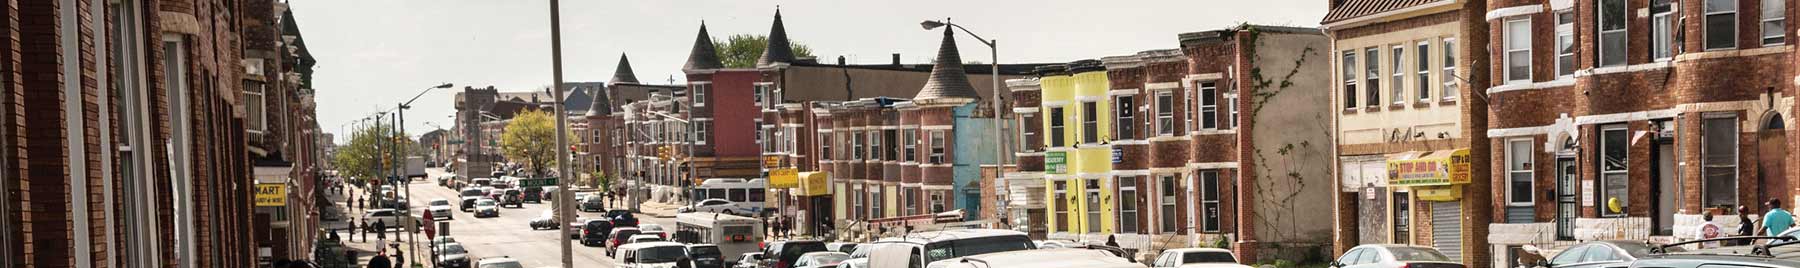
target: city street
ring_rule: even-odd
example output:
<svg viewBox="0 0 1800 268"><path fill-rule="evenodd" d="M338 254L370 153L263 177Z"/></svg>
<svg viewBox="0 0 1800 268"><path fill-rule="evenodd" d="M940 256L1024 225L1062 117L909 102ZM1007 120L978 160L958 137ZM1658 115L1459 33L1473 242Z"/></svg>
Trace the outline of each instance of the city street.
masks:
<svg viewBox="0 0 1800 268"><path fill-rule="evenodd" d="M499 217L491 218L477 218L471 213L453 209L454 219L440 221L450 223L448 234L453 237L469 251L471 263L485 257L507 256L518 260L526 267L560 266L560 249L557 243L573 241L560 236L560 230L532 230L528 225L529 221L552 207L550 202L539 204L525 203L523 208L503 207ZM437 186L435 177L450 175L441 169L428 169L431 179L412 181L411 188L414 215L422 214L430 200L441 198L451 200L454 205L460 201L455 190ZM603 247L590 247L574 244L574 267L615 267L614 261L605 256ZM654 218L648 215L639 214L642 223L657 224L672 228L674 224L673 218ZM602 213L594 212L577 212L578 217L598 217ZM420 253L430 252L422 249Z"/></svg>

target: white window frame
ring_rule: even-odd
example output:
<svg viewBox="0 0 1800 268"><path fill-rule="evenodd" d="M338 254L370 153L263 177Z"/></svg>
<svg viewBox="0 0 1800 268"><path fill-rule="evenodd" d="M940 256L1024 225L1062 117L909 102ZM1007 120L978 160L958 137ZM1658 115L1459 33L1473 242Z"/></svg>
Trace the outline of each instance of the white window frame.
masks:
<svg viewBox="0 0 1800 268"><path fill-rule="evenodd" d="M769 95L773 90L773 83L765 82L761 82L753 84L753 102L760 109L771 109L774 108L768 105Z"/></svg>
<svg viewBox="0 0 1800 268"><path fill-rule="evenodd" d="M942 164L946 162L947 148L945 147L947 143L947 138L944 130L928 130L930 151L929 159L932 164Z"/></svg>
<svg viewBox="0 0 1800 268"><path fill-rule="evenodd" d="M1180 222L1177 217L1179 208L1177 205L1177 200L1181 194L1178 190L1180 183L1175 174L1164 174L1158 176L1158 217L1159 221L1158 226L1161 233L1168 234L1178 233Z"/></svg>
<svg viewBox="0 0 1800 268"><path fill-rule="evenodd" d="M1100 110L1102 105L1096 101L1085 101L1080 104L1081 110L1079 116L1081 123L1081 138L1079 139L1081 144L1096 144L1102 141L1099 136L1101 132L1099 128L1099 118L1102 114Z"/></svg>
<svg viewBox="0 0 1800 268"><path fill-rule="evenodd" d="M866 152L866 136L858 131L847 132L846 135L851 136L852 146L851 160L864 160Z"/></svg>
<svg viewBox="0 0 1800 268"><path fill-rule="evenodd" d="M1759 28L1761 32L1759 42L1764 46L1776 46L1786 43L1785 38L1786 32L1785 21L1786 9L1785 4L1787 0L1761 0L1761 5L1759 6L1761 18ZM1770 32L1769 27L1772 22L1777 30ZM1777 12L1769 12L1769 10L1780 10ZM1769 8L1774 5L1776 8Z"/></svg>
<svg viewBox="0 0 1800 268"><path fill-rule="evenodd" d="M944 212L948 205L946 204L947 200L944 196L944 192L940 191L932 191L929 193L931 213L935 214Z"/></svg>
<svg viewBox="0 0 1800 268"><path fill-rule="evenodd" d="M1220 120L1218 120L1218 106L1217 102L1219 93L1216 82L1210 81L1199 82L1196 99L1199 104L1200 129L1220 129Z"/></svg>
<svg viewBox="0 0 1800 268"><path fill-rule="evenodd" d="M705 107L708 102L707 97L711 88L711 82L690 82L691 87L693 88L691 96L692 98L691 102L693 107ZM602 94L605 92L598 92L594 94Z"/></svg>
<svg viewBox="0 0 1800 268"><path fill-rule="evenodd" d="M833 160L834 153L832 151L833 135L828 134L831 132L821 132L815 135L820 148L819 149L820 155L819 159L824 160Z"/></svg>
<svg viewBox="0 0 1800 268"><path fill-rule="evenodd" d="M1035 144L1031 143L1029 138L1035 136L1039 136L1038 130L1042 126L1036 127L1031 127L1031 119L1038 118L1038 113L1033 112L1029 113L1019 113L1019 119L1020 131L1018 152L1037 152L1036 148L1044 144L1042 138ZM906 140L903 144L907 144L909 149L917 143L916 137L916 133L908 135L902 137ZM909 160L913 157L908 156Z"/></svg>
<svg viewBox="0 0 1800 268"><path fill-rule="evenodd" d="M246 86L242 92L245 99L245 107L258 107L258 111L250 112L248 108L246 110L246 120L245 125L247 131L253 134L263 134L267 132L269 128L268 115L272 109L268 106L267 97L267 85L262 82L250 82L255 86Z"/></svg>
<svg viewBox="0 0 1800 268"><path fill-rule="evenodd" d="M1173 92L1165 91L1158 91L1155 95L1157 99L1155 104L1157 108L1156 118L1157 136L1172 136L1176 132L1173 117L1175 112ZM1051 113L1051 117L1057 116L1057 114Z"/></svg>
<svg viewBox="0 0 1800 268"><path fill-rule="evenodd" d="M1507 155L1506 160L1506 169L1507 175L1505 188L1507 186L1505 203L1509 206L1516 206L1520 207L1531 206L1535 204L1535 195L1530 195L1523 197L1529 199L1522 202L1514 200L1519 197L1513 195L1513 177L1517 175L1525 175L1530 183L1529 188L1535 189L1536 182L1534 169L1536 168L1535 161L1534 140L1530 138L1515 138L1506 141L1506 151ZM1512 162L1518 154L1526 154L1525 163L1516 163ZM1523 152L1512 146L1522 144L1525 146Z"/></svg>
<svg viewBox="0 0 1800 268"><path fill-rule="evenodd" d="M1444 59L1441 70L1442 84L1441 100L1450 101L1458 99L1460 94L1459 89L1457 70L1457 48L1456 46L1457 38L1451 37L1441 38Z"/></svg>
<svg viewBox="0 0 1800 268"><path fill-rule="evenodd" d="M1069 180L1052 180L1051 185L1053 192L1051 196L1053 203L1048 204L1052 211L1051 216L1056 219L1046 224L1053 226L1055 230L1059 230L1065 232L1069 232L1073 228L1074 222L1070 217L1073 208L1069 206L1068 184ZM914 209L909 203L909 211Z"/></svg>
<svg viewBox="0 0 1800 268"><path fill-rule="evenodd" d="M1048 108L1049 114L1046 120L1051 120L1045 123L1050 127L1049 134L1046 138L1049 139L1048 144L1052 147L1064 147L1068 145L1068 140L1066 108L1061 106L1053 106Z"/></svg>
<svg viewBox="0 0 1800 268"><path fill-rule="evenodd" d="M1086 218L1084 219L1087 224L1087 233L1101 233L1103 230L1104 221L1101 220L1103 214L1100 207L1103 202L1100 197L1103 190L1101 179L1097 178L1083 179L1084 183L1085 203L1087 208L1084 210Z"/></svg>
<svg viewBox="0 0 1800 268"><path fill-rule="evenodd" d="M1621 20L1621 24L1618 29L1610 30L1605 29L1604 22L1609 18L1604 17L1606 12L1602 11L1597 11L1595 24L1597 35L1593 43L1596 47L1596 50L1599 55L1595 57L1596 66L1606 67L1609 66L1623 66L1629 64L1630 36L1630 21L1634 10L1630 8L1630 0L1599 0L1596 4L1595 9L1604 8L1604 1L1622 1L1621 7L1626 9L1619 13L1627 15ZM1624 35L1620 40L1627 43L1624 47L1624 51L1607 51L1605 43L1607 39L1606 36L1612 34ZM1606 60L1609 55L1616 55L1620 61L1616 63L1607 63Z"/></svg>
<svg viewBox="0 0 1800 268"><path fill-rule="evenodd" d="M177 263L184 267L194 267L199 259L196 250L197 236L195 230L197 223L194 214L195 206L192 194L195 190L189 157L192 144L192 130L185 124L174 124L169 132L170 138L165 144L170 176L175 179L170 193L175 203L171 212L174 222L174 254ZM164 93L169 102L170 122L186 122L191 114L188 93L191 89L187 78L191 75L186 68L189 51L186 46L187 42L180 34L164 34L161 39L164 49L164 62L173 64L164 64L165 74L174 73L179 74L163 76L167 87Z"/></svg>
<svg viewBox="0 0 1800 268"><path fill-rule="evenodd" d="M1523 47L1512 47L1510 40L1517 39L1531 40L1530 32L1531 18L1522 16L1505 19L1502 32L1503 38L1504 53L1502 57L1503 63L1502 67L1505 84L1522 84L1532 82L1531 72L1534 67L1530 60L1531 50L1529 43ZM1522 53L1526 56L1524 65L1525 69L1525 77L1518 79L1514 79L1512 75L1513 53ZM1512 27L1521 26L1526 27L1525 36L1512 36Z"/></svg>
<svg viewBox="0 0 1800 268"><path fill-rule="evenodd" d="M1391 73L1389 84L1390 95L1389 98L1392 105L1404 105L1408 99L1405 95L1407 82L1406 84L1405 60L1406 44L1390 45L1390 64L1389 68Z"/></svg>
<svg viewBox="0 0 1800 268"><path fill-rule="evenodd" d="M874 197L869 199L869 212L870 218L881 218L885 217L882 208L883 202L881 191L882 186L873 185L867 188L869 197L870 196Z"/></svg>
<svg viewBox="0 0 1800 268"><path fill-rule="evenodd" d="M1137 201L1137 197L1139 193L1138 188L1136 184L1138 180L1136 176L1121 176L1113 179L1118 184L1117 191L1114 197L1119 200L1116 202L1119 208L1115 212L1115 221L1117 226L1116 231L1119 233L1137 233L1141 231L1138 225L1142 224L1137 217L1141 212L1142 203ZM1126 202L1133 202L1136 206L1128 208L1123 204Z"/></svg>
<svg viewBox="0 0 1800 268"><path fill-rule="evenodd" d="M1188 98L1183 105L1187 108L1181 112L1189 115L1184 119L1185 125L1185 131L1193 131L1197 130L1197 122L1196 118L1199 116L1197 106L1197 94L1186 94L1184 97ZM1199 83L1191 84L1192 88L1197 88Z"/></svg>
<svg viewBox="0 0 1800 268"><path fill-rule="evenodd" d="M1382 50L1382 47L1369 47L1364 49L1364 60L1365 96L1365 106L1371 108L1380 107L1383 103L1380 98L1382 89L1380 79L1384 76L1380 71L1380 65L1383 59L1379 57Z"/></svg>
<svg viewBox="0 0 1800 268"><path fill-rule="evenodd" d="M1622 169L1616 170L1606 170L1606 164L1600 163L1596 168L1600 173L1595 190L1600 192L1594 194L1599 197L1595 200L1601 204L1586 204L1597 207L1600 211L1600 215L1609 217L1626 215L1628 213L1612 213L1603 205L1608 197L1606 193L1607 180L1608 175L1623 175L1626 180L1630 180L1628 173L1630 169L1629 147L1627 147L1627 154L1624 162L1626 166ZM1601 130L1598 137L1599 146L1595 153L1598 157L1598 161L1606 161L1606 146L1608 146L1605 133L1613 131L1621 131L1626 133L1627 146L1629 146L1630 132L1626 124L1616 124L1612 125L1600 126ZM1630 186L1628 181L1626 189L1628 198ZM1629 198L1620 201L1629 204Z"/></svg>
<svg viewBox="0 0 1800 268"><path fill-rule="evenodd" d="M903 157L903 161L910 163L917 163L917 153L919 129L915 128L908 128L903 131L901 144L904 144Z"/></svg>
<svg viewBox="0 0 1800 268"><path fill-rule="evenodd" d="M1431 39L1416 41L1415 58L1416 81L1418 85L1416 98L1419 103L1425 103L1430 101L1433 88L1431 81L1432 64L1430 64L1430 51Z"/></svg>
<svg viewBox="0 0 1800 268"><path fill-rule="evenodd" d="M1701 26L1703 30L1700 38L1702 42L1702 47L1704 51L1710 51L1736 49L1738 46L1738 31L1740 31L1741 16L1738 13L1741 9L1737 0L1725 0L1732 5L1729 11L1713 11L1706 3L1712 0L1702 0L1702 9L1703 13ZM1708 34L1712 33L1712 29L1708 28L1707 18L1713 15L1719 15L1722 14L1730 14L1732 18L1732 29L1723 32L1731 34L1730 42L1730 46L1724 47L1710 47Z"/></svg>
<svg viewBox="0 0 1800 268"><path fill-rule="evenodd" d="M1221 200L1221 191L1216 187L1223 183L1219 170L1205 170L1197 172L1198 182L1197 182L1201 189L1196 189L1197 195L1200 199L1198 211L1199 217L1197 218L1199 231L1205 233L1215 233L1221 231L1223 220ZM1215 187L1209 188L1205 186L1209 178ZM1209 204L1219 210L1217 211L1210 211L1206 209ZM1207 195L1210 191L1211 195Z"/></svg>
<svg viewBox="0 0 1800 268"><path fill-rule="evenodd" d="M1677 0L1660 0L1661 1L1667 1L1666 6L1662 11L1657 12L1656 3L1658 0L1652 0L1652 10L1650 30L1651 38L1650 50L1651 50L1650 56L1653 61L1663 62L1671 60L1674 53L1674 49L1673 38L1675 30L1675 25L1673 25L1676 20L1674 13L1675 7L1678 6Z"/></svg>
<svg viewBox="0 0 1800 268"><path fill-rule="evenodd" d="M710 139L709 139L712 121L711 118L695 118L696 123L691 125L693 126L694 140L696 145L707 145Z"/></svg>
<svg viewBox="0 0 1800 268"><path fill-rule="evenodd" d="M884 160L886 158L883 156L881 130L867 130L868 150L868 156L865 158L874 161Z"/></svg>
<svg viewBox="0 0 1800 268"><path fill-rule="evenodd" d="M1238 104L1239 98L1237 93L1233 92L1224 95L1224 102L1227 106L1228 114L1228 120L1229 124L1224 128L1228 129L1236 129L1239 125L1239 108Z"/></svg>
<svg viewBox="0 0 1800 268"><path fill-rule="evenodd" d="M1743 156L1742 141L1736 138L1744 125L1735 113L1723 112L1721 113L1707 113L1702 116L1701 127L1701 148L1699 148L1701 163L1701 205L1720 205L1718 204L1710 204L1711 191L1708 187L1707 168L1723 168L1732 172L1733 187L1729 187L1725 190L1732 192L1728 195L1740 206L1745 202L1739 197L1744 183L1740 166ZM1731 123L1738 131L1733 131L1731 140L1732 144L1724 147L1732 149L1732 159L1716 163L1707 159L1706 148L1711 145L1705 143L1707 121L1719 120ZM1755 125L1761 126L1762 122Z"/></svg>
<svg viewBox="0 0 1800 268"><path fill-rule="evenodd" d="M1558 78L1572 78L1575 71L1579 64L1576 63L1575 52L1577 44L1575 43L1574 28L1575 23L1573 11L1559 11L1552 14L1556 23L1555 34L1555 47L1551 50L1556 54L1553 64L1555 66ZM1571 66L1564 66L1563 59L1568 58ZM1568 51L1562 51L1565 46L1569 47Z"/></svg>
<svg viewBox="0 0 1800 268"><path fill-rule="evenodd" d="M1136 110L1134 96L1130 95L1119 95L1114 97L1113 106L1115 107L1113 112L1115 116L1112 131L1114 140L1127 140L1136 139L1134 121Z"/></svg>
<svg viewBox="0 0 1800 268"><path fill-rule="evenodd" d="M1357 56L1357 50L1352 49L1341 52L1340 60L1339 73L1342 83L1339 90L1343 91L1342 99L1340 104L1347 110L1353 109L1360 107L1358 102L1356 101L1360 95L1357 90L1358 72L1355 68L1360 65L1356 62Z"/></svg>

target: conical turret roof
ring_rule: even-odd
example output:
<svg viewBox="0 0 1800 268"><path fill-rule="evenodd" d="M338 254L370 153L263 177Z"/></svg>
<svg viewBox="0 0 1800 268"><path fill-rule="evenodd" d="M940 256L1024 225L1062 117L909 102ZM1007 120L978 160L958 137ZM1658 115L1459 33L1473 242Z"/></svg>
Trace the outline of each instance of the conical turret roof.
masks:
<svg viewBox="0 0 1800 268"><path fill-rule="evenodd" d="M626 83L635 84L639 83L632 69L627 56L622 53L614 75L609 81L610 84L615 84Z"/></svg>
<svg viewBox="0 0 1800 268"><path fill-rule="evenodd" d="M757 62L756 68L765 68L772 67L778 63L792 63L795 59L795 57L786 34L779 7L775 14L773 24L770 33L767 37L767 45Z"/></svg>
<svg viewBox="0 0 1800 268"><path fill-rule="evenodd" d="M601 85L597 85L588 93L592 96L590 106L585 115L590 117L595 116L602 116L609 115L612 109L612 105L610 102L610 86L602 84Z"/></svg>
<svg viewBox="0 0 1800 268"><path fill-rule="evenodd" d="M956 45L951 27L944 27L944 34L937 57L927 82L919 92L914 99L919 102L930 102L964 100L974 100L980 98L978 92L974 89L969 81Z"/></svg>
<svg viewBox="0 0 1800 268"><path fill-rule="evenodd" d="M722 63L719 59L715 48L703 22L701 26L687 61L683 68L684 71L691 71L715 69L719 69L723 67Z"/></svg>

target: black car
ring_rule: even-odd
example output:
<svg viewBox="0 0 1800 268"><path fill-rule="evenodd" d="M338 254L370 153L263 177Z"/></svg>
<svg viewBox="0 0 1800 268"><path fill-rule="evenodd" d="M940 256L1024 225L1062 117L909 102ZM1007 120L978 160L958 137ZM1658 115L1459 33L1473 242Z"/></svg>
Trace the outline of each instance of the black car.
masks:
<svg viewBox="0 0 1800 268"><path fill-rule="evenodd" d="M615 226L624 226L635 227L639 225L639 221L630 210L616 209L614 210L610 210L606 212L606 217L612 221Z"/></svg>
<svg viewBox="0 0 1800 268"><path fill-rule="evenodd" d="M795 268L793 266L800 256L807 253L828 251L824 242L813 240L790 240L770 243L765 249L763 256L770 259L764 260L773 262L767 267L774 268Z"/></svg>
<svg viewBox="0 0 1800 268"><path fill-rule="evenodd" d="M465 212L473 211L477 200L481 199L481 197L471 196L466 196L462 198L459 209Z"/></svg>
<svg viewBox="0 0 1800 268"><path fill-rule="evenodd" d="M585 246L597 246L604 245L613 228L613 224L606 220L594 219L586 221L581 230L581 244Z"/></svg>
<svg viewBox="0 0 1800 268"><path fill-rule="evenodd" d="M1733 267L1786 268L1800 268L1800 246L1793 246L1800 243L1786 243L1792 237L1731 237L1727 238L1696 240L1659 246L1651 246L1645 255L1628 264L1632 268L1700 268ZM1737 241L1754 243L1757 239L1768 241L1768 245L1733 246L1691 250L1679 250L1681 246L1699 243ZM1548 263L1555 264L1554 258Z"/></svg>
<svg viewBox="0 0 1800 268"><path fill-rule="evenodd" d="M527 187L522 189L523 194L522 199L523 202L538 203L542 204L543 191L543 187Z"/></svg>
<svg viewBox="0 0 1800 268"><path fill-rule="evenodd" d="M687 254L692 261L692 267L699 268L721 268L725 267L725 260L718 246L709 244L692 244L687 246Z"/></svg>
<svg viewBox="0 0 1800 268"><path fill-rule="evenodd" d="M580 203L579 208L582 212L599 212L605 210L605 205L603 199L597 196L590 196L584 200Z"/></svg>

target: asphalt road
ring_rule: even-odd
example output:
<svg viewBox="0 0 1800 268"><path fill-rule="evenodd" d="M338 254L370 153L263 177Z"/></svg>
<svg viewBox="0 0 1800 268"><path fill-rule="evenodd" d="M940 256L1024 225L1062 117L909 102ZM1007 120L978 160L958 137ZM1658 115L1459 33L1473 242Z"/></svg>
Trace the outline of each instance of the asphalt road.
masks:
<svg viewBox="0 0 1800 268"><path fill-rule="evenodd" d="M532 230L527 223L553 207L549 201L541 204L527 203L521 208L502 207L500 217L486 218L476 218L472 213L453 208L454 219L438 221L449 223L448 234L464 246L470 253L471 266L475 260L486 257L507 256L518 260L526 267L561 267L560 246L556 243L572 243L575 267L616 267L615 263L604 254L604 248L583 246L561 235L560 230ZM461 202L456 190L438 186L434 178L450 174L438 169L428 169L432 179L411 182L411 197L415 214L422 213L430 200L442 198L451 201L453 207ZM673 218L655 218L640 214L640 223L654 223L670 228L675 227ZM577 217L599 217L603 213L595 212L577 212Z"/></svg>

